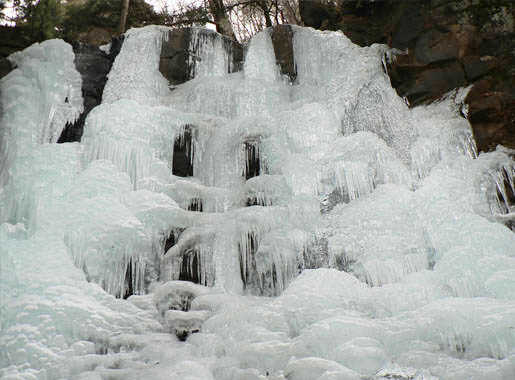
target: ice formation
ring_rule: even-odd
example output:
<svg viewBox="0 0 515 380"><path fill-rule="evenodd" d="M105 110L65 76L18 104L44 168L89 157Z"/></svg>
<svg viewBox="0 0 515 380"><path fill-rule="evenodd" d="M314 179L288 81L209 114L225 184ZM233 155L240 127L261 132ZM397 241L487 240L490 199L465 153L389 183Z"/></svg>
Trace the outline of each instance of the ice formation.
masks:
<svg viewBox="0 0 515 380"><path fill-rule="evenodd" d="M462 105L467 89L456 90L434 104L409 109L393 90L383 66L386 46L357 47L342 34L292 26L296 78L293 83L279 74L269 29L261 32L250 40L242 72L233 67L231 46L219 35L192 28L189 48L199 60L189 61L191 80L172 88L158 70L161 46L171 29L152 26L129 31L111 70L101 103L88 115L81 143L55 144L64 126L82 112L81 79L74 67L71 46L53 39L10 56L16 69L1 80L0 179L0 347L0 377L7 379L268 379L282 380L377 379L515 379L515 246L513 201L515 168L512 151L500 146L495 152L478 154Z"/></svg>

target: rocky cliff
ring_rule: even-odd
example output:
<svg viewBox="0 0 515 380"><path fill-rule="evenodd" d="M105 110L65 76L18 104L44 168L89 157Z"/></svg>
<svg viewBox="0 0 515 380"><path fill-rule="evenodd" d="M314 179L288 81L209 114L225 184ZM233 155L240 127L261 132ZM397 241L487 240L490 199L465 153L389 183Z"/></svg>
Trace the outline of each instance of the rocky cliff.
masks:
<svg viewBox="0 0 515 380"><path fill-rule="evenodd" d="M406 52L389 65L392 84L400 95L407 98L411 106L432 101L455 87L474 85L466 100L469 107L468 117L472 125L479 150L486 151L493 150L498 143L515 149L515 35L514 22L515 6L512 0L414 0L408 1L386 0L340 0L336 1L318 0L300 0L300 9L303 22L308 26L324 30L341 30L354 42L361 45L368 45L375 42L387 44Z"/></svg>

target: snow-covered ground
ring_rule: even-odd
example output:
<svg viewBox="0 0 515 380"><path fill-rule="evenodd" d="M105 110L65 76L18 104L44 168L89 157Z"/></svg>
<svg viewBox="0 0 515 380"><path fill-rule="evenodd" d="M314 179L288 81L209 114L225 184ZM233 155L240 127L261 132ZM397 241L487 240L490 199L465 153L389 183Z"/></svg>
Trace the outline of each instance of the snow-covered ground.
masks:
<svg viewBox="0 0 515 380"><path fill-rule="evenodd" d="M503 224L513 219L514 211L507 194L514 185L515 165L506 147L477 155L470 125L461 115L466 89L457 90L438 102L410 110L391 87L383 65L388 49L381 45L359 48L342 34L294 27L295 84L280 75L268 30L253 37L248 48L243 71L227 74L232 56L219 39L202 39L202 30L194 30L192 41L200 58L192 64L195 78L169 91L167 80L158 72L160 46L169 28L152 26L130 30L109 75L101 104L89 113L81 143L55 144L67 122L75 120L82 110L81 79L74 66L72 47L59 40L44 41L10 57L17 68L1 80L0 164L0 377L7 379L140 379L215 380L456 379L515 379L515 234ZM174 144L192 152L193 177L173 175Z"/></svg>

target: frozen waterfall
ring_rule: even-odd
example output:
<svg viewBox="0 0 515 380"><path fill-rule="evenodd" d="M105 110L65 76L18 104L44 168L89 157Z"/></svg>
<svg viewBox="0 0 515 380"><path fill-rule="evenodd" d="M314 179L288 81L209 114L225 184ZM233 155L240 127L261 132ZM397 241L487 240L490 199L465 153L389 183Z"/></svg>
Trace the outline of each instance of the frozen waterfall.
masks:
<svg viewBox="0 0 515 380"><path fill-rule="evenodd" d="M329 380L334 379L515 379L515 206L515 152L500 146L494 152L478 154L469 123L460 112L467 89L458 89L433 104L409 109L392 87L382 65L387 46L358 47L341 33L291 26L294 77L280 73L269 28L249 41L241 68L234 63L232 45L218 34L195 28L188 29L188 81L171 85L160 71L161 51L175 31L166 27L150 26L128 31L108 77L101 103L88 114L81 142L56 144L62 130L82 114L81 77L75 68L72 47L60 40L43 41L8 57L16 68L0 81L0 378L9 379Z"/></svg>

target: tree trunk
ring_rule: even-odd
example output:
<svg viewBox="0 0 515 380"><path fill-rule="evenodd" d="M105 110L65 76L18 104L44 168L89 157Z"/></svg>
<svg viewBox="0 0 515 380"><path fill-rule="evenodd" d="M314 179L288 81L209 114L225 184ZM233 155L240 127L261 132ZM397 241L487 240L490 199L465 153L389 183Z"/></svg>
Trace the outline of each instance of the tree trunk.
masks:
<svg viewBox="0 0 515 380"><path fill-rule="evenodd" d="M262 0L260 0L259 2L258 0L258 5L261 9L263 13L263 15L265 19L265 23L266 27L270 27L273 25L272 22L270 15L270 10L266 1Z"/></svg>
<svg viewBox="0 0 515 380"><path fill-rule="evenodd" d="M213 17L216 28L218 32L236 41L236 38L224 4L222 0L208 0L210 11Z"/></svg>
<svg viewBox="0 0 515 380"><path fill-rule="evenodd" d="M128 12L129 4L129 0L122 0L122 5L120 21L119 28L119 33L120 35L124 33L126 29L126 24Z"/></svg>

